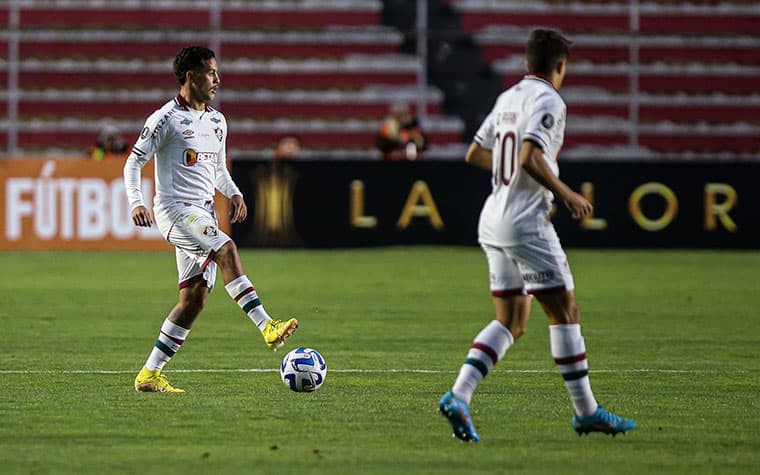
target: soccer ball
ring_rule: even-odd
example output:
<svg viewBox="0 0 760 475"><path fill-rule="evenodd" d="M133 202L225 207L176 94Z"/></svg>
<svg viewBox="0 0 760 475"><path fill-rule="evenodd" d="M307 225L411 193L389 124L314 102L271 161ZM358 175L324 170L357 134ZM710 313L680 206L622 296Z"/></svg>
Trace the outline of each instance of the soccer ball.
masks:
<svg viewBox="0 0 760 475"><path fill-rule="evenodd" d="M282 361L280 372L281 378L285 386L296 392L312 392L317 390L323 383L325 379L327 370L326 364L319 352L311 348L301 347L291 351L285 355Z"/></svg>

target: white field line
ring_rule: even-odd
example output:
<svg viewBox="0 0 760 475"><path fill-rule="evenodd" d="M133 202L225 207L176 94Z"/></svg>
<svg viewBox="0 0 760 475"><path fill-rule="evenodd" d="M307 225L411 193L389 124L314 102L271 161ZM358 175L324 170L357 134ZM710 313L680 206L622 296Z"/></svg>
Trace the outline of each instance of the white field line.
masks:
<svg viewBox="0 0 760 475"><path fill-rule="evenodd" d="M408 373L415 374L456 374L458 370L403 369L332 369L328 367L328 372L339 373L365 373L388 374ZM133 374L138 370L12 370L0 370L0 374L81 374L85 375L92 374ZM705 374L714 372L709 370L692 370L670 369L640 368L638 369L623 369L619 370L603 369L590 370L590 373L649 373L672 374ZM241 368L239 369L180 369L168 371L170 373L269 373L278 372L280 368ZM558 370L528 369L504 369L494 371L498 373L541 374L555 374ZM739 370L740 373L746 373L748 370Z"/></svg>

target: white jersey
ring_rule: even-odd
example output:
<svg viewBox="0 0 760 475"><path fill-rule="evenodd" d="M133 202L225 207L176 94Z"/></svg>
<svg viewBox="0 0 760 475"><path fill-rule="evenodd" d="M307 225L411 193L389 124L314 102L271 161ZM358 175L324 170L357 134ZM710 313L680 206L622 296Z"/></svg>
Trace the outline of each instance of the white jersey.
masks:
<svg viewBox="0 0 760 475"><path fill-rule="evenodd" d="M543 78L527 74L519 83L502 93L498 98L492 110L476 133L475 140L481 146L492 151L492 192L485 203L480 216L479 229L479 241L484 244L499 246L514 245L539 232L543 226L551 225L548 216L553 198L552 193L532 178L519 164L519 151L524 141L529 140L539 145L543 151L543 156L555 176L560 175L556 160L564 140L566 105L552 84Z"/></svg>
<svg viewBox="0 0 760 475"><path fill-rule="evenodd" d="M140 172L143 166L156 155L154 208L168 208L179 202L185 202L208 206L213 201L216 187L226 197L240 194L226 167L226 143L227 127L226 120L222 113L208 106L202 112L191 108L181 96L177 96L149 116L125 164L124 171L124 180L131 209L144 204L140 184Z"/></svg>

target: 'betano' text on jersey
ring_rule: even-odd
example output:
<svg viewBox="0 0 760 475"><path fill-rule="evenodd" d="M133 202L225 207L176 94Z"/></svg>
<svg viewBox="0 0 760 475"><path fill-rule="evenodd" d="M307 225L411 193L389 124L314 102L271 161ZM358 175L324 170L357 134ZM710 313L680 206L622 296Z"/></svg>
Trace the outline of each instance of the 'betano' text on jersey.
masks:
<svg viewBox="0 0 760 475"><path fill-rule="evenodd" d="M227 124L224 114L208 106L202 112L192 108L178 95L149 116L125 164L124 176L130 207L144 206L142 193L140 189L140 169L155 156L155 189L154 206L171 205L178 201L204 204L213 200L216 187L227 198L241 193L232 179L226 166L226 146Z"/></svg>
<svg viewBox="0 0 760 475"><path fill-rule="evenodd" d="M475 141L483 147L492 151L492 192L487 199L481 213L479 227L479 239L481 243L497 246L512 245L540 232L542 228L550 224L548 215L553 199L552 193L537 182L519 165L519 151L524 141L529 140L537 144L543 151L543 156L555 176L559 176L557 160L564 139L566 116L566 105L552 84L544 78L527 74L521 81L502 93L497 99L493 108L475 135Z"/></svg>

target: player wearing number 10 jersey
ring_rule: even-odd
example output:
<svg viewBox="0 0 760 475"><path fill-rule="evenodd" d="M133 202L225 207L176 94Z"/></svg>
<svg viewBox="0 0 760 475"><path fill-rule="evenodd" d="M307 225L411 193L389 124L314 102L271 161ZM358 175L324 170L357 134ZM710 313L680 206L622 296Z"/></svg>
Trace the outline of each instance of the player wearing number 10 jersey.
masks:
<svg viewBox="0 0 760 475"><path fill-rule="evenodd" d="M567 260L549 216L553 197L561 198L575 219L587 216L593 212L591 203L560 180L557 159L564 139L566 107L558 92L565 75L571 42L558 33L550 30L533 30L528 43L526 65L528 73L520 82L501 94L479 130L467 153L466 161L492 172L492 191L481 212L479 227L479 241L487 257L496 319L484 327L475 338L453 386L440 400L439 409L452 426L454 436L465 441L479 441L469 413L469 405L476 387L523 333L530 313L531 296L535 295L548 317L551 353L568 390L574 411L572 426L577 433L601 432L614 435L635 428L635 421L616 416L597 404L589 382L585 343L580 328L580 313L575 301L573 278Z"/></svg>
<svg viewBox="0 0 760 475"><path fill-rule="evenodd" d="M534 74L527 74L522 81L499 96L493 109L475 135L475 141L480 147L492 150L492 192L483 207L479 226L479 240L483 245L502 246L518 243L547 225L553 197L551 192L532 177L518 164L518 153L522 142L529 141L541 149L545 164L553 175L558 176L557 160L564 138L566 106L551 82L544 77Z"/></svg>

